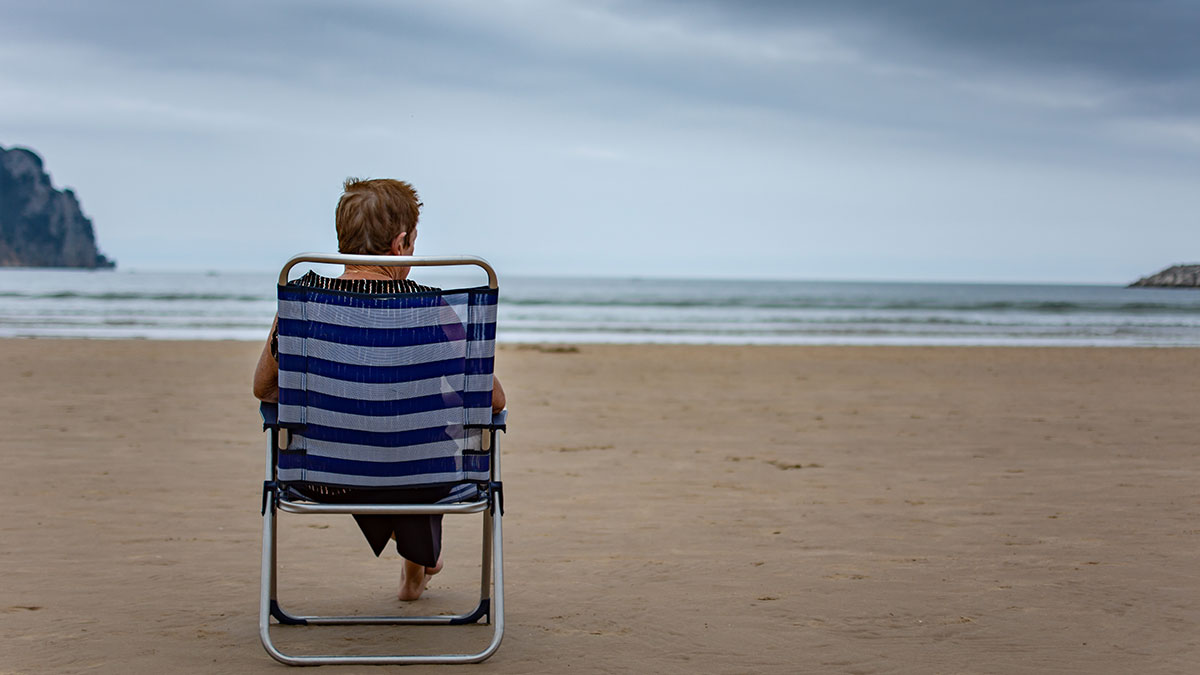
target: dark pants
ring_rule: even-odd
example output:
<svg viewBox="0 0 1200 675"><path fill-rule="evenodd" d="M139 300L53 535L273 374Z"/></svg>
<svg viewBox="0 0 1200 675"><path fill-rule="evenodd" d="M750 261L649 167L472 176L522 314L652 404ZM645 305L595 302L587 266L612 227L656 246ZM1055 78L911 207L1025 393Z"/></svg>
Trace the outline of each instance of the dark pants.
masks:
<svg viewBox="0 0 1200 675"><path fill-rule="evenodd" d="M354 518L376 556L380 555L390 539L394 537L397 551L403 558L428 567L435 566L440 555L442 531L442 515L364 515L354 514ZM306 498L320 503L353 504L375 503L390 504L434 503L450 494L451 487L395 489L346 488L307 483L294 483L289 486Z"/></svg>

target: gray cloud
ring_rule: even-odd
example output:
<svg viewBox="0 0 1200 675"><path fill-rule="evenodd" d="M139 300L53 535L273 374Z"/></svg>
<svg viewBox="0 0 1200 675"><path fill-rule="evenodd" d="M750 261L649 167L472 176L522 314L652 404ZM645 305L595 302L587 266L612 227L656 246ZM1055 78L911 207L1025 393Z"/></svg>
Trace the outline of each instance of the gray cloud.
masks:
<svg viewBox="0 0 1200 675"><path fill-rule="evenodd" d="M922 77L957 77L969 83L983 76L1016 96L1085 114L1088 107L1169 115L1195 115L1200 110L1200 6L1190 2L1082 0L1060 2L917 0L858 2L679 1L543 4L513 20L515 6L505 3L264 2L163 3L137 0L120 3L9 3L5 8L5 37L50 36L61 45L90 48L139 68L226 73L287 80L342 80L400 87L411 82L550 98L594 107L604 98L588 94L596 88L653 92L656 97L773 108L803 115L870 119L873 102L905 97L905 84L919 90ZM850 73L861 86L837 87Z"/></svg>
<svg viewBox="0 0 1200 675"><path fill-rule="evenodd" d="M954 0L808 0L804 2L761 0L699 0L713 19L761 29L783 25L821 25L835 28L867 51L936 64L942 68L971 72L986 68L1067 77L1095 78L1134 91L1129 104L1191 114L1200 110L1200 39L1200 5L1188 0L1148 0L1140 3L1121 0L980 0L966 3ZM694 11L697 3L663 0L663 10L681 14Z"/></svg>
<svg viewBox="0 0 1200 675"><path fill-rule="evenodd" d="M884 0L857 3L682 0L583 2L452 0L441 2L348 1L31 3L0 0L0 87L11 103L0 110L0 142L46 148L51 169L69 168L87 203L128 218L127 246L151 240L156 220L176 219L193 233L221 239L225 206L183 187L188 181L246 211L243 222L306 222L315 248L328 237L327 211L337 184L346 173L417 176L432 218L472 224L505 219L494 231L583 255L605 245L615 219L630 236L621 265L639 270L639 251L675 250L682 261L705 253L704 241L719 237L747 273L785 273L801 258L811 271L864 258L911 278L941 247L960 259L983 239L994 254L1027 262L1024 240L1057 227L1065 233L1036 259L1049 260L1089 235L1103 251L1120 251L1119 225L1151 205L1177 240L1200 205L1183 187L1200 169L1197 10L1184 3ZM130 171L153 165L156 193L132 198L104 167L115 160ZM513 243L506 256L537 272L546 257ZM87 181L106 187L89 201ZM459 203L438 196L465 193L473 198ZM134 262L138 257L113 247L115 257ZM864 241L882 248L865 256Z"/></svg>
<svg viewBox="0 0 1200 675"><path fill-rule="evenodd" d="M908 39L971 56L1028 65L1096 72L1115 77L1164 82L1200 76L1200 42L1195 39L1200 26L1200 6L1188 0L1152 0L1129 2L1122 0L977 0L969 3L952 0L809 0L802 2L759 0L698 0L731 22L776 27L781 21L793 24L815 22L869 30L869 36L886 41ZM696 3L667 0L662 5L680 13Z"/></svg>

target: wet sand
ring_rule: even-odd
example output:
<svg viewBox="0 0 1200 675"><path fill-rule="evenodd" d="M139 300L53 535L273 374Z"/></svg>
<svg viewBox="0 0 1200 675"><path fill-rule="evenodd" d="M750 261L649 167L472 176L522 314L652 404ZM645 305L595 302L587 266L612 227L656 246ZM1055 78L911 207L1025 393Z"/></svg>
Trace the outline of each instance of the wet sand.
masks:
<svg viewBox="0 0 1200 675"><path fill-rule="evenodd" d="M498 655L470 672L1188 673L1200 662L1200 470L1196 407L1200 397L1200 350L595 346L567 350L505 345L497 360L510 400L511 431L504 439L507 633ZM230 342L0 340L0 448L6 486L0 494L0 672L285 672L257 644L257 607L263 436L247 381L260 345ZM296 611L449 611L471 606L477 586L477 518L447 518L447 569L412 606L395 600L400 564L393 551L376 560L347 517L283 517L281 599ZM486 627L329 629L277 627L281 645L329 651L476 647L487 639Z"/></svg>

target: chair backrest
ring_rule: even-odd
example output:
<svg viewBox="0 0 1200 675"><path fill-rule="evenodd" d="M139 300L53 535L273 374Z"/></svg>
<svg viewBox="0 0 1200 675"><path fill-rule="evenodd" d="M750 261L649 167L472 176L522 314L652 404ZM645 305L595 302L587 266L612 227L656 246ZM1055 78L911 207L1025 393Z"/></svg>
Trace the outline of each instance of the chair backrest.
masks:
<svg viewBox="0 0 1200 675"><path fill-rule="evenodd" d="M485 287L433 292L371 295L288 284L278 286L279 423L293 432L287 449L279 452L278 481L300 481L350 487L412 487L489 480L489 454L482 449L482 428L491 423L497 289Z"/></svg>

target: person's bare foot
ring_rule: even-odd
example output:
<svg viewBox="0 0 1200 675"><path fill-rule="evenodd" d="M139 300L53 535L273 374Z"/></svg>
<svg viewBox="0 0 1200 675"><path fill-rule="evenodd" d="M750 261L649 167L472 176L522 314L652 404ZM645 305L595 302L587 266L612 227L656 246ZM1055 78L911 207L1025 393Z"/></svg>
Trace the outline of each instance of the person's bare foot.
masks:
<svg viewBox="0 0 1200 675"><path fill-rule="evenodd" d="M440 572L444 566L440 557L434 567L426 567L405 559L403 568L400 588L398 598L403 601L413 601L418 599L427 587L430 577Z"/></svg>

